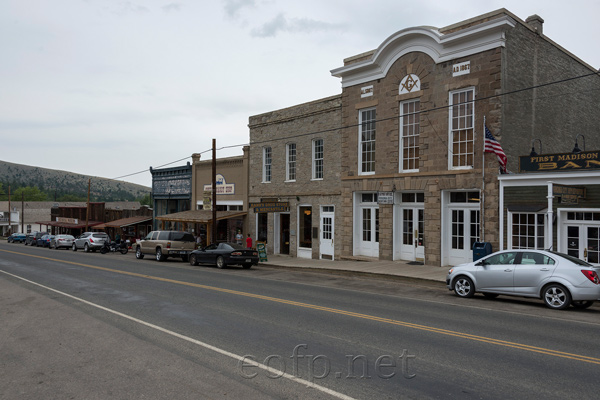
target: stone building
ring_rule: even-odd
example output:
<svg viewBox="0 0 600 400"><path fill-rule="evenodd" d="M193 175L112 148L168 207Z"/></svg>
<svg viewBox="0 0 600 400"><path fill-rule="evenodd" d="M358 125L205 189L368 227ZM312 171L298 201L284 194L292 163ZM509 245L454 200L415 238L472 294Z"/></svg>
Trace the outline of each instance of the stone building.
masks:
<svg viewBox="0 0 600 400"><path fill-rule="evenodd" d="M181 230L182 226L177 222L167 221L163 223L156 218L164 215L178 213L184 211L190 210L191 206L192 192L192 167L189 161L186 165L182 166L157 169L150 167L150 171L152 175L153 224L153 229L168 229Z"/></svg>
<svg viewBox="0 0 600 400"><path fill-rule="evenodd" d="M338 128L341 122L341 96L335 96L288 108L253 116L249 118L250 138L250 155L249 222L255 238L267 243L267 254L283 254L306 258L336 259L341 255L341 207L341 180L340 161L342 144Z"/></svg>

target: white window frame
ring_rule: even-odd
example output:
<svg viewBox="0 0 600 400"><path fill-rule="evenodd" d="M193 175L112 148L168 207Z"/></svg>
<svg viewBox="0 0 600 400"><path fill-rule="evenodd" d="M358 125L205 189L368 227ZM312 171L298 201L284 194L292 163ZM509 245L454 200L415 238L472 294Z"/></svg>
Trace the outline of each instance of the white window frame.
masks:
<svg viewBox="0 0 600 400"><path fill-rule="evenodd" d="M546 209L538 212L523 212L517 211L509 212L507 221L508 229L507 249L534 249L543 250L545 247L546 216L547 212ZM533 226L534 231L533 235L525 234L527 235L517 234L513 228L515 215L534 215L535 220ZM524 246L519 245L515 246L513 244L514 237L525 238L533 237L534 243L534 247ZM528 224L519 224L525 227L531 226ZM542 221L540 225L539 221L540 218ZM538 245L541 239L541 246ZM539 230L541 227L541 233Z"/></svg>
<svg viewBox="0 0 600 400"><path fill-rule="evenodd" d="M324 139L314 139L312 142L312 180L322 180L324 176ZM320 144L320 155L317 151L317 145Z"/></svg>
<svg viewBox="0 0 600 400"><path fill-rule="evenodd" d="M418 168L420 156L419 150L420 116L420 99L416 98L401 102L399 107L400 115L399 130L400 128L399 141L399 172L418 172L420 168ZM405 160L404 153L405 148L404 145L405 139L414 138L416 144L408 149L416 149L416 156L407 158L415 163L415 168L410 168L404 169L404 164ZM405 104L415 109L409 112L408 118L404 112L403 112ZM405 133L405 123L407 128Z"/></svg>
<svg viewBox="0 0 600 400"><path fill-rule="evenodd" d="M262 183L270 183L272 178L272 148L269 146L263 148L263 164Z"/></svg>
<svg viewBox="0 0 600 400"><path fill-rule="evenodd" d="M297 166L297 148L296 143L287 143L286 146L286 182L296 182ZM293 150L293 155L292 153Z"/></svg>
<svg viewBox="0 0 600 400"><path fill-rule="evenodd" d="M473 169L475 148L475 87L467 87L449 92L449 107L448 144L448 170ZM466 148L464 153L458 153L468 158L463 165L454 165L454 152L455 136L459 135L460 131L468 131L471 130L471 138L464 141L464 145ZM472 99L468 103L464 102L455 105L453 99L454 95L468 92L472 93ZM469 142L471 145L471 151L468 151ZM470 165L468 161L469 156L471 160ZM470 115L468 114L470 110Z"/></svg>
<svg viewBox="0 0 600 400"><path fill-rule="evenodd" d="M375 162L376 148L376 117L375 108L368 108L359 110L358 137L358 175L371 175L375 174L375 170L376 166ZM372 112L374 113L372 121L373 127L372 132L373 132L371 140L365 141L363 142L362 138L363 128L363 118L366 113L370 113ZM363 145L368 143L373 143L373 149L369 151L372 155L372 170L365 171L363 167Z"/></svg>

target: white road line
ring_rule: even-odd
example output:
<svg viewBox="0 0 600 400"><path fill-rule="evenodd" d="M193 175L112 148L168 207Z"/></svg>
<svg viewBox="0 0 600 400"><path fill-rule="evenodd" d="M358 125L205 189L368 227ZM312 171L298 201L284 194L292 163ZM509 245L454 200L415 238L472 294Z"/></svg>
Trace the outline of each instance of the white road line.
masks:
<svg viewBox="0 0 600 400"><path fill-rule="evenodd" d="M355 399L343 394L306 380L254 361L246 357L235 354L206 343L156 325L94 303L58 290L49 287L8 272L0 269L0 272L34 285L94 307L156 330L189 342L237 360L238 363L243 362L246 367L250 365L264 370L272 374L272 376L284 377L290 380L322 392L340 399L351 400Z"/></svg>

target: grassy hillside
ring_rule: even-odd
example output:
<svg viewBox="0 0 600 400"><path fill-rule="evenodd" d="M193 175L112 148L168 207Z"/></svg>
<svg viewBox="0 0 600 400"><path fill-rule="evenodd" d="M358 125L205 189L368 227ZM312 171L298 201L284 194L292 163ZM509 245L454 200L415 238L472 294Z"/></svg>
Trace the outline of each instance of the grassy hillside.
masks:
<svg viewBox="0 0 600 400"><path fill-rule="evenodd" d="M86 200L88 191L88 179L91 178L90 201L132 201L142 199L150 194L152 188L136 184L119 181L115 181L104 178L90 176L64 171L48 169L0 161L0 182L3 193L7 193L9 184L11 188L11 193L16 193L18 189L27 187L36 188L45 195L47 201L60 200Z"/></svg>

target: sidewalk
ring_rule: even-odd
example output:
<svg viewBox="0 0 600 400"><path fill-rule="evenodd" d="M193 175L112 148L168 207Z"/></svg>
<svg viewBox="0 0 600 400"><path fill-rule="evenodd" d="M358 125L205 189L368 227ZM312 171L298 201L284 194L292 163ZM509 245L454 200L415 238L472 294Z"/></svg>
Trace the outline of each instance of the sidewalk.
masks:
<svg viewBox="0 0 600 400"><path fill-rule="evenodd" d="M277 255L269 254L267 262L260 262L259 265L292 268L298 268L328 270L344 271L405 277L435 281L444 282L448 272L448 268L428 265L414 265L410 263L402 261L368 260L369 261L357 260L328 260L306 259L281 255Z"/></svg>

